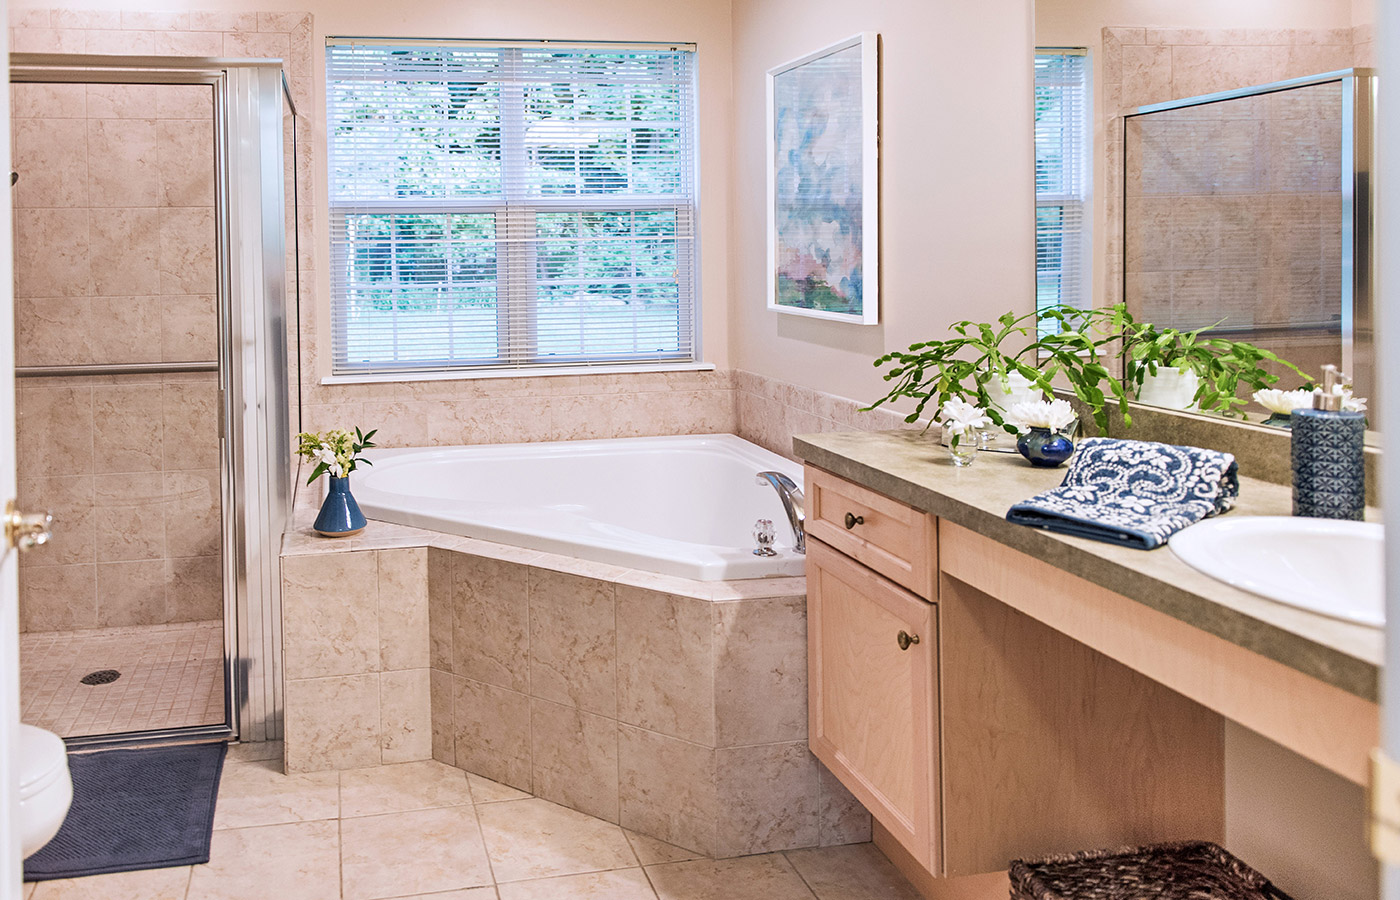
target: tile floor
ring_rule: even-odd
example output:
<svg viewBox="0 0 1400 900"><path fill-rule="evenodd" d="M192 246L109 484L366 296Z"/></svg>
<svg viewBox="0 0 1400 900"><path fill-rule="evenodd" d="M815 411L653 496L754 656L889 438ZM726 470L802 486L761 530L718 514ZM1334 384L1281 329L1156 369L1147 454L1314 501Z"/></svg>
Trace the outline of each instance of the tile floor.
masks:
<svg viewBox="0 0 1400 900"><path fill-rule="evenodd" d="M209 864L25 885L26 900L426 900L919 900L914 890L873 845L863 844L713 861L439 763L428 761L335 772L283 776L273 762L229 761L221 783Z"/></svg>
<svg viewBox="0 0 1400 900"><path fill-rule="evenodd" d="M223 628L220 620L164 625L97 629L69 632L35 632L20 635L22 720L68 737L224 723L225 719L223 680ZM91 686L80 683L83 676L99 669L117 669L123 676L110 684Z"/></svg>

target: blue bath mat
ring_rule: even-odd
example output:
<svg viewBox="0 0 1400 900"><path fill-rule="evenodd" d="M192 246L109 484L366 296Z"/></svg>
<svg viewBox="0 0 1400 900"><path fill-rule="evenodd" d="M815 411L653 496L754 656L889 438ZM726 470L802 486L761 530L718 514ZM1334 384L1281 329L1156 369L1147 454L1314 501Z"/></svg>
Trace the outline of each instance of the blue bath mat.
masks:
<svg viewBox="0 0 1400 900"><path fill-rule="evenodd" d="M223 742L215 743L103 751L68 755L75 796L67 817L56 837L24 862L24 880L37 881L196 864L208 862L215 804L226 747Z"/></svg>

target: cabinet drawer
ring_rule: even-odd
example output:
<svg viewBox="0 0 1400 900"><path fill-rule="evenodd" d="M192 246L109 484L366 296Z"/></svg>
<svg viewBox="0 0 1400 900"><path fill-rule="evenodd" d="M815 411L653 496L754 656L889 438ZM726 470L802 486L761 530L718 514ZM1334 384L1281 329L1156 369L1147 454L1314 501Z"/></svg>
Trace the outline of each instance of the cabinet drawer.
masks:
<svg viewBox="0 0 1400 900"><path fill-rule="evenodd" d="M806 529L809 535L854 558L922 597L935 599L937 566L936 525L934 517L810 465L804 471L807 510Z"/></svg>
<svg viewBox="0 0 1400 900"><path fill-rule="evenodd" d="M936 606L909 593L857 562L814 540L808 546L809 735L811 750L870 811L883 827L930 872L939 871L941 853L938 781L938 641Z"/></svg>

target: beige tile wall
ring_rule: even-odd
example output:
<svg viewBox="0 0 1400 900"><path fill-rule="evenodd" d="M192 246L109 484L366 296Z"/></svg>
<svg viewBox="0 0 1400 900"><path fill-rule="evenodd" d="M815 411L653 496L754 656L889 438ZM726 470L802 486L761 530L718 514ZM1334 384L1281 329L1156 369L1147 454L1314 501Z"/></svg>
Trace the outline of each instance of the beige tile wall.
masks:
<svg viewBox="0 0 1400 900"><path fill-rule="evenodd" d="M290 116L285 123L288 258L287 275L289 358L292 368L289 414L293 435L298 424L298 322L295 305L299 266L302 303L309 309L315 302L315 192L314 93L310 79L312 64L312 16L302 12L25 9L11 17L10 44L13 51L282 59L297 112L297 153L292 153ZM215 314L212 287L196 297L165 296L157 306L144 297L122 298L122 304L93 304L94 322L109 316L124 327L115 329L97 328L66 338L93 345L91 349L149 347L136 339L138 329L156 324L163 325L166 359L189 359L192 348L180 348L176 342L195 319L202 323ZM117 110L137 118L103 130L96 140L114 154L110 161L131 166L133 178L103 181L107 189L119 193L147 188L163 166L157 160L177 160L189 148L210 146L195 135L157 122L154 153L150 141L152 133L143 110L127 106ZM32 311L34 319L70 323L88 308L74 300ZM82 253L77 241L51 232L44 235L44 248L63 259ZM36 109L52 109L65 91L83 93L82 85L38 95ZM133 224L115 221L103 234L119 244L125 237L119 226ZM74 179L57 174L43 176L72 190ZM161 178L161 190L178 190L185 182ZM292 204L292 165L296 166L296 204ZM76 173L76 157L69 153L66 158ZM75 107L77 120L83 117L81 100ZM27 138L34 142L49 136L35 133ZM43 355L49 348L35 344L35 352Z"/></svg>
<svg viewBox="0 0 1400 900"><path fill-rule="evenodd" d="M632 374L584 375L340 385L303 385L308 400L327 400L331 402L309 402L303 409L306 430L360 425L381 430L375 441L386 447L500 443L701 433L732 433L737 426L731 373L713 371Z"/></svg>
<svg viewBox="0 0 1400 900"><path fill-rule="evenodd" d="M291 772L321 771L432 758L432 725L430 718L427 548L413 548L284 557L282 561L286 771Z"/></svg>
<svg viewBox="0 0 1400 900"><path fill-rule="evenodd" d="M699 585L701 598L616 582L601 576L613 568L570 561L570 573L544 567L539 556L499 547L503 559L436 547L389 550L338 550L328 545L325 553L283 557L286 685L286 764L289 772L340 769L388 761L431 757L611 822L709 855L728 856L868 840L870 816L807 752L805 601L801 595L713 598L714 585Z"/></svg>
<svg viewBox="0 0 1400 900"><path fill-rule="evenodd" d="M203 86L13 84L14 121L16 278L16 358L20 366L214 360L217 356L214 281L212 92ZM118 376L23 379L17 393L20 499L27 507L52 509L58 518L53 542L21 560L21 624L32 631L157 624L220 618L222 609L216 376L202 373L164 376Z"/></svg>
<svg viewBox="0 0 1400 900"><path fill-rule="evenodd" d="M796 434L836 431L875 431L912 428L922 429L927 421L911 424L904 422L904 414L885 406L871 410L864 409L875 397L858 400L837 396L742 370L734 373L738 435L772 451L793 459L792 437Z"/></svg>

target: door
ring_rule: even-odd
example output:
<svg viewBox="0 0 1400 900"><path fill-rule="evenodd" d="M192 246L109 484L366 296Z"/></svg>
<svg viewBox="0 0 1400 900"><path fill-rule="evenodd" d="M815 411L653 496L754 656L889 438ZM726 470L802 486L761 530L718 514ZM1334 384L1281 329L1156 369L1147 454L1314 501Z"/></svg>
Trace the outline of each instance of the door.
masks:
<svg viewBox="0 0 1400 900"><path fill-rule="evenodd" d="M822 543L809 538L807 559L809 666L809 721L811 750L870 811L875 818L929 871L938 872L941 854L938 837L937 776L938 767L936 670L937 660L936 607Z"/></svg>
<svg viewBox="0 0 1400 900"><path fill-rule="evenodd" d="M19 724L18 601L16 550L0 542L0 898L20 897L22 870L19 833L14 819L18 777L13 764ZM13 269L11 195L6 192L0 208L0 503L16 494L13 316ZM0 172L11 172L9 92L0 93ZM0 83L8 84L8 53L0 63L0 71L6 76ZM5 26L0 34L8 34L7 8L0 8L0 20Z"/></svg>
<svg viewBox="0 0 1400 900"><path fill-rule="evenodd" d="M21 717L70 741L104 742L169 734L226 735L224 575L222 453L220 441L219 188L215 84L199 75L187 84L161 81L158 73L94 67L78 73L11 60L14 189L14 357L18 500L25 510L51 509L61 526L51 543L23 556L19 570Z"/></svg>

